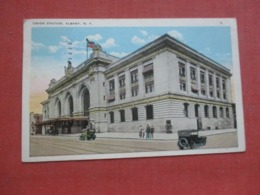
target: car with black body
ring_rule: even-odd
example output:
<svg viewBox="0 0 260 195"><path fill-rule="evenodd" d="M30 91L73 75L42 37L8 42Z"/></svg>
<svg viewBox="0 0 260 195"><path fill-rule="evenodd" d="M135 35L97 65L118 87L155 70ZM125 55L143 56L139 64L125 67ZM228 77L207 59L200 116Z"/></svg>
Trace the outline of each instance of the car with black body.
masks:
<svg viewBox="0 0 260 195"><path fill-rule="evenodd" d="M193 130L182 130L178 131L178 146L181 150L186 149L193 149L202 146L206 145L207 137L205 136L199 136L199 130L191 129Z"/></svg>
<svg viewBox="0 0 260 195"><path fill-rule="evenodd" d="M79 140L83 140L81 141L88 140L95 140L96 139L95 130L96 129L84 129L83 128L82 133L79 138Z"/></svg>

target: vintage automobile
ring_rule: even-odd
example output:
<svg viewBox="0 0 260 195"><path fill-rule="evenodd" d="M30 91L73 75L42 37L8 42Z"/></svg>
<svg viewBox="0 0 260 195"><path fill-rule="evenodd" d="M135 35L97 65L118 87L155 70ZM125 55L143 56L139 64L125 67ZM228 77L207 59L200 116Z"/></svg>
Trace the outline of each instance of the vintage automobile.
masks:
<svg viewBox="0 0 260 195"><path fill-rule="evenodd" d="M47 134L50 135L58 135L59 133L59 131L58 130L54 128L51 128L47 130Z"/></svg>
<svg viewBox="0 0 260 195"><path fill-rule="evenodd" d="M95 130L96 129L91 128L93 129L91 129L87 128L89 129L84 129L82 130L82 134L80 135L79 140L83 140L81 141L88 140L95 140L96 139Z"/></svg>
<svg viewBox="0 0 260 195"><path fill-rule="evenodd" d="M203 136L199 136L199 130L182 130L178 131L178 145L181 150L186 149L192 149L197 148L197 147L206 145L206 143L207 137Z"/></svg>

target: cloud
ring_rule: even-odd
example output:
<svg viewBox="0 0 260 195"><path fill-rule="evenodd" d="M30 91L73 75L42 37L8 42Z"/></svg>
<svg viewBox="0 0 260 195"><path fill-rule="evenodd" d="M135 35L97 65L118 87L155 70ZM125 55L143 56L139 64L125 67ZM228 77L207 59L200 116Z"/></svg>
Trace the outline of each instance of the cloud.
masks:
<svg viewBox="0 0 260 195"><path fill-rule="evenodd" d="M136 45L143 45L156 39L160 36L156 35L150 35L146 32L148 31L142 30L140 32L144 37L145 38L141 38L137 36L136 35L132 37L131 42Z"/></svg>
<svg viewBox="0 0 260 195"><path fill-rule="evenodd" d="M61 42L63 41L59 42L59 46L67 48L68 47L68 43L66 42Z"/></svg>
<svg viewBox="0 0 260 195"><path fill-rule="evenodd" d="M57 46L49 46L48 49L49 53L56 53L59 49L61 47Z"/></svg>
<svg viewBox="0 0 260 195"><path fill-rule="evenodd" d="M120 52L122 53L113 51L108 54L121 58L127 55L129 54L125 52Z"/></svg>
<svg viewBox="0 0 260 195"><path fill-rule="evenodd" d="M38 50L45 47L45 45L41 43L33 42L32 40L31 46L32 50Z"/></svg>
<svg viewBox="0 0 260 195"><path fill-rule="evenodd" d="M147 36L149 34L144 30L142 30L140 31L143 36Z"/></svg>
<svg viewBox="0 0 260 195"><path fill-rule="evenodd" d="M106 40L106 42L101 44L102 47L105 48L109 48L117 46L116 45L115 40L116 39L110 38Z"/></svg>
<svg viewBox="0 0 260 195"><path fill-rule="evenodd" d="M85 48L86 42L87 41L73 41L72 44L72 48Z"/></svg>
<svg viewBox="0 0 260 195"><path fill-rule="evenodd" d="M103 37L99 34L94 34L96 35L88 35L87 38L91 41L97 42L101 40L102 38Z"/></svg>
<svg viewBox="0 0 260 195"><path fill-rule="evenodd" d="M173 31L169 31L167 34L181 41L185 40L184 39L184 36L179 32L175 30L171 30Z"/></svg>
<svg viewBox="0 0 260 195"><path fill-rule="evenodd" d="M142 45L146 43L146 41L145 40L140 38L136 36L134 36L133 38L132 36L131 42L136 45Z"/></svg>
<svg viewBox="0 0 260 195"><path fill-rule="evenodd" d="M160 37L157 35L150 35L148 38L148 42L150 42Z"/></svg>
<svg viewBox="0 0 260 195"><path fill-rule="evenodd" d="M69 38L65 36L61 36L60 38L61 38L63 42L69 42L71 40Z"/></svg>

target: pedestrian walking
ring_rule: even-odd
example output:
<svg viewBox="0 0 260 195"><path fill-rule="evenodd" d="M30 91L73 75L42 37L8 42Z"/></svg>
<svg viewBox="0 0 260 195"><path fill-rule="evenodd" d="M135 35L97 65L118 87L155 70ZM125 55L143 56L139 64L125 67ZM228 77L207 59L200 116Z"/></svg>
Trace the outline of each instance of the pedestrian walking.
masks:
<svg viewBox="0 0 260 195"><path fill-rule="evenodd" d="M147 124L146 131L146 139L149 139L150 137L150 129L151 131L149 124Z"/></svg>
<svg viewBox="0 0 260 195"><path fill-rule="evenodd" d="M139 130L139 137L142 138L143 138L143 129L142 125L140 125Z"/></svg>
<svg viewBox="0 0 260 195"><path fill-rule="evenodd" d="M151 138L155 138L154 137L153 135L155 130L154 129L153 125L151 125L151 131L150 129L151 137Z"/></svg>

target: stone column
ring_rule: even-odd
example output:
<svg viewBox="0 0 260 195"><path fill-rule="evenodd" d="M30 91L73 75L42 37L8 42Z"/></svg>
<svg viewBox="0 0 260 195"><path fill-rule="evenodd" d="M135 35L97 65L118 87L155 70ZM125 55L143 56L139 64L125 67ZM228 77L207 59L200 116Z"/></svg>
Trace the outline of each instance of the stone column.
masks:
<svg viewBox="0 0 260 195"><path fill-rule="evenodd" d="M190 63L188 60L186 63L186 70L187 68L186 74L187 72L187 77L186 81L187 81L186 85L187 89L187 93L189 96L192 92L191 91L191 85L190 70Z"/></svg>
<svg viewBox="0 0 260 195"><path fill-rule="evenodd" d="M201 95L201 87L200 72L200 66L198 65L196 69L197 75L196 76L196 80L198 91L198 97L202 96Z"/></svg>
<svg viewBox="0 0 260 195"><path fill-rule="evenodd" d="M139 91L139 95L140 97L144 96L145 92L145 86L143 74L142 71L143 73L143 69L142 65L139 64L138 67L138 77Z"/></svg>
<svg viewBox="0 0 260 195"><path fill-rule="evenodd" d="M209 87L209 74L208 69L206 69L205 74L205 84L206 88L205 86L206 90L206 97L208 98L210 96L209 92L210 88Z"/></svg>
<svg viewBox="0 0 260 195"><path fill-rule="evenodd" d="M216 98L216 90L217 92L216 87L216 74L217 73L213 72L213 96L215 100Z"/></svg>
<svg viewBox="0 0 260 195"><path fill-rule="evenodd" d="M60 97L62 98L60 98L61 106L61 117L65 117L65 105L66 107L65 102L65 93L62 93Z"/></svg>
<svg viewBox="0 0 260 195"><path fill-rule="evenodd" d="M129 69L126 69L125 72L125 82L126 96L126 100L129 101L131 96L131 84L130 73Z"/></svg>
<svg viewBox="0 0 260 195"><path fill-rule="evenodd" d="M223 90L222 81L223 77L221 75L219 78L219 86L220 84L219 89L220 95L220 99L223 100Z"/></svg>
<svg viewBox="0 0 260 195"><path fill-rule="evenodd" d="M119 82L118 78L119 80L118 75L116 75L113 77L114 81L114 85L115 89L114 88L115 96L115 102L119 103L118 102L120 98L119 97Z"/></svg>

